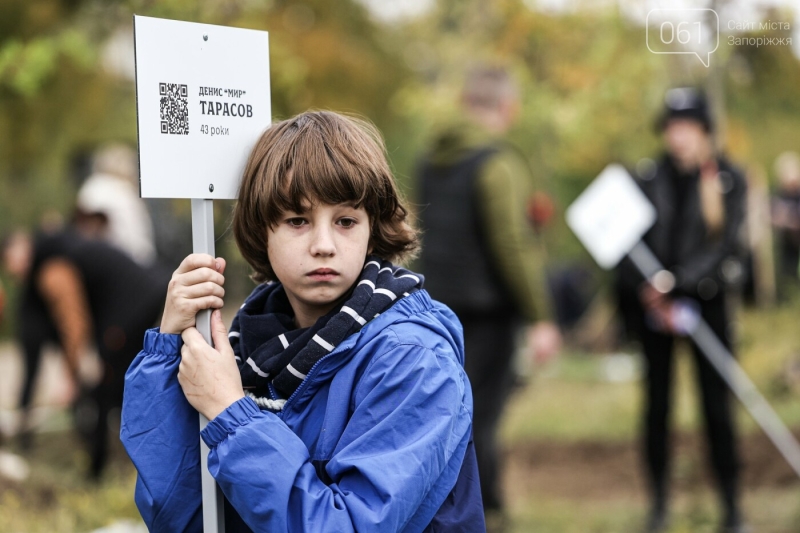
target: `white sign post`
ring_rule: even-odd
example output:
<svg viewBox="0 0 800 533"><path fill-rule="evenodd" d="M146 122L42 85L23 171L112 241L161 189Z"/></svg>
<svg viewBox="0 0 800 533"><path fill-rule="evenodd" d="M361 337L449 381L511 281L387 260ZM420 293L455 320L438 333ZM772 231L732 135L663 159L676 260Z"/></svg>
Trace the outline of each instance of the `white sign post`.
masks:
<svg viewBox="0 0 800 533"><path fill-rule="evenodd" d="M601 173L566 211L567 223L602 268L607 269L613 268L629 252L656 221L656 213L654 208L624 167L618 164L613 164L606 167Z"/></svg>
<svg viewBox="0 0 800 533"><path fill-rule="evenodd" d="M627 255L643 276L658 288L659 275L665 268L641 239L656 220L655 209L622 165L609 165L566 211L567 223L601 267L605 269L613 268ZM684 324L686 333L693 341L753 417L796 473L800 477L800 445L722 342L700 316L694 316Z"/></svg>
<svg viewBox="0 0 800 533"><path fill-rule="evenodd" d="M193 251L214 255L213 199L236 199L240 181L249 152L262 132L269 126L271 119L268 36L266 32L144 17L134 16L137 112L139 144L140 194L143 198L186 198L192 201ZM223 498L207 468L208 449L201 438L201 459L204 532L224 533ZM210 345L210 310L197 315L197 328ZM200 428L204 428L208 421L200 415Z"/></svg>

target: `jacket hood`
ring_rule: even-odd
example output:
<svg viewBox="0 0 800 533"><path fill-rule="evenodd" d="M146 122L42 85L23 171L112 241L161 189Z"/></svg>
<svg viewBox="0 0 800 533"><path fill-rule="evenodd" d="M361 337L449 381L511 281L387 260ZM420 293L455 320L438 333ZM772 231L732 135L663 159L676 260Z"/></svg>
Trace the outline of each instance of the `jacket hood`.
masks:
<svg viewBox="0 0 800 533"><path fill-rule="evenodd" d="M435 343L445 342L456 356L463 367L464 361L463 328L453 311L443 304L432 299L425 289L415 292L401 299L378 317L371 321L359 332L346 339L343 345L355 344L355 348L368 343L388 329L393 329L394 324L402 322L402 340L409 343L420 342L427 347L435 350Z"/></svg>

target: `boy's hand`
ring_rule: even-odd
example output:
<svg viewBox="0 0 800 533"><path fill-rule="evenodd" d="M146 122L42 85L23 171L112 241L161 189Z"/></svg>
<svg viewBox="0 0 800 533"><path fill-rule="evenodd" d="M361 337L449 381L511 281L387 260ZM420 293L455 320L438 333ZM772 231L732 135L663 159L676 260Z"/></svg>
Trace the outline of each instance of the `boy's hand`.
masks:
<svg viewBox="0 0 800 533"><path fill-rule="evenodd" d="M224 287L224 273L226 262L222 257L214 258L207 254L191 254L185 258L173 275L168 287L166 301L160 329L161 333L180 334L187 328L195 326L195 317L200 310L209 309L218 309L223 307Z"/></svg>
<svg viewBox="0 0 800 533"><path fill-rule="evenodd" d="M178 380L189 403L199 412L211 420L235 402L244 397L240 373L219 310L212 312L211 325L211 333L216 349L209 346L198 331L193 327L185 330L182 335L184 344L181 350L181 362L179 366Z"/></svg>

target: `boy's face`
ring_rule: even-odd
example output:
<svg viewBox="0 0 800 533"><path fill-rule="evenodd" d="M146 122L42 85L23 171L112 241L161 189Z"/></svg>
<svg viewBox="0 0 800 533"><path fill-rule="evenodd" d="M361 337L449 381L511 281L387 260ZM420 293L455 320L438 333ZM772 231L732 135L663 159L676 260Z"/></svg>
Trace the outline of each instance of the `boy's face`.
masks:
<svg viewBox="0 0 800 533"><path fill-rule="evenodd" d="M326 204L315 204L302 214L289 211L283 213L277 225L267 229L267 249L270 262L276 276L283 285L300 327L307 327L334 307L339 299L347 292L360 275L369 250L370 230L369 216L363 207L357 209L348 203L334 205Z"/></svg>

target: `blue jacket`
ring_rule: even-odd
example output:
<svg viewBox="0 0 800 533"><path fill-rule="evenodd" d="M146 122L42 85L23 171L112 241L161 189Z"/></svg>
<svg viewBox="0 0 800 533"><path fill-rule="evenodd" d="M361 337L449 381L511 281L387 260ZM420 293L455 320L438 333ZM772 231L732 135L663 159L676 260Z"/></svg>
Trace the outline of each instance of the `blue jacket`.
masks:
<svg viewBox="0 0 800 533"><path fill-rule="evenodd" d="M209 447L208 468L239 517L226 516L227 531L352 532L485 531L478 479L471 439L472 394L463 366L463 336L460 324L453 313L420 290L400 300L318 362L278 414L260 410L249 397L236 402L199 431L197 412L187 402L177 381L181 337L148 330L143 348L126 373L121 439L138 472L135 501L149 529L158 532L202 531L199 435Z"/></svg>

